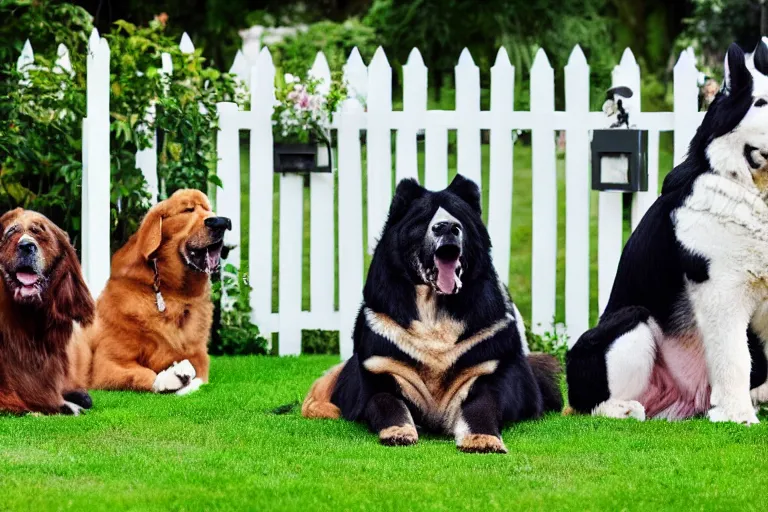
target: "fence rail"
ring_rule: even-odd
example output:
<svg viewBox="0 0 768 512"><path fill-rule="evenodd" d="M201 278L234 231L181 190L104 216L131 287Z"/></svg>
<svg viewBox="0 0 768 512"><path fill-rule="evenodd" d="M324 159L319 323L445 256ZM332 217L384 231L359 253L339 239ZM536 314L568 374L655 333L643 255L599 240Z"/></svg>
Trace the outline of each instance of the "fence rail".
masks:
<svg viewBox="0 0 768 512"><path fill-rule="evenodd" d="M456 104L454 111L427 110L427 68L417 48L412 51L403 69L403 110L392 110L392 69L380 47L367 67L355 48L343 70L351 95L365 97L365 109L355 97L345 101L333 121L338 140L337 173L310 175L310 311L302 311L302 267L304 203L304 178L286 174L279 177L279 276L278 313L272 312L273 174L272 112L275 92L275 70L269 50L264 47L252 68L239 52L231 70L250 87L251 111L241 111L234 103L219 103L218 172L224 186L217 190L217 212L232 219L235 236L242 231L239 130L250 131L249 249L252 319L266 333L280 333L280 355L299 354L302 329L340 330L341 357L346 358L352 354L352 332L361 297L365 250L371 252L385 220L394 178L418 177L417 132L424 130L425 187L438 190L448 184L448 130L456 130L458 170L481 184L481 130L490 130L490 159L488 228L492 238L494 263L504 284L509 279L514 165L512 129L532 131L532 329L538 333L550 329L555 316L557 239L557 187L555 131L565 130L566 249L565 316L568 336L578 336L589 327L589 185L590 130L607 126L604 113L589 111L589 66L581 49L576 45L565 68L565 111L554 110L554 72L543 49L538 51L531 69L530 111L514 111L514 70L504 49L500 49L491 71L490 110L480 110L480 72L468 50L463 51L455 68ZM109 198L109 47L95 30L88 46L88 116L83 122L83 265L92 293L99 294L108 276ZM674 110L670 112L641 112L640 107L640 68L628 48L612 73L612 84L630 86L636 96L626 101L633 125L649 131L649 192L634 193L631 218L633 229L656 197L659 169L659 132L674 131L674 161L679 164L703 115L698 110L698 73L691 50L683 51L674 69ZM598 300L600 312L607 302L622 246L622 194L600 191L598 231ZM144 172L150 188L157 191L155 149L137 154L137 165ZM331 76L325 56L319 52L309 73L328 84ZM334 309L334 229L338 226L339 310ZM229 261L239 265L243 256L239 247L229 253ZM365 130L367 158L363 159L360 132ZM180 46L193 52L192 42L185 36ZM363 240L363 220L367 219L367 240ZM26 65L32 64L31 49L24 57ZM334 198L338 197L338 216L334 215ZM363 215L363 199L367 199L367 217ZM396 131L393 158L391 131ZM368 189L362 190L364 170ZM146 116L155 115L150 105Z"/></svg>

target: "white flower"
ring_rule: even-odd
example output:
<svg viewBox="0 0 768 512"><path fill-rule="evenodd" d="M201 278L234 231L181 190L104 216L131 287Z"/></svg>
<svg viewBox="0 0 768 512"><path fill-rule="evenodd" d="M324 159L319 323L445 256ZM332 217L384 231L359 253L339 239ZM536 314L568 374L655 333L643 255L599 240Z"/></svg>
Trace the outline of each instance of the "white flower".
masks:
<svg viewBox="0 0 768 512"><path fill-rule="evenodd" d="M292 83L297 81L297 78L293 75L289 73L285 73L284 75L284 79L286 83Z"/></svg>

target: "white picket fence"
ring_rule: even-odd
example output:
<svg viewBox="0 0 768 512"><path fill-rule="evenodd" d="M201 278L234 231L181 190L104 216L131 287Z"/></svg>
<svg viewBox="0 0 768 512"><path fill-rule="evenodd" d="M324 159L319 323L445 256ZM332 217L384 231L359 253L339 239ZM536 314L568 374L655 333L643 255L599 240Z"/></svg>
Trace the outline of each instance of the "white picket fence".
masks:
<svg viewBox="0 0 768 512"><path fill-rule="evenodd" d="M334 174L310 175L310 311L302 311L303 176L281 175L279 202L279 312L272 312L273 141L271 120L274 98L275 69L268 48L264 48L251 68L239 52L232 70L250 85L251 111L242 111L233 103L219 103L218 173L225 186L217 191L217 212L232 219L233 233L241 232L239 130L250 130L249 250L252 318L266 334L278 332L280 355L300 354L302 329L339 330L342 359L352 354L352 334L364 280L364 250L373 251L392 196L392 178L418 177L416 132L425 130L425 187L436 190L448 184L448 130L457 130L458 171L481 184L481 130L490 130L490 165L488 228L492 238L494 263L505 285L509 277L513 171L513 130L532 130L533 225L532 258L532 326L535 332L550 330L555 314L557 235L557 188L555 131L566 130L566 251L565 318L568 336L578 336L589 327L589 260L590 130L608 126L604 114L589 109L589 66L581 49L576 45L565 68L566 111L554 109L554 72L543 49L538 51L532 67L530 111L515 111L513 97L515 71L502 47L491 70L491 105L488 111L480 110L480 72L466 49L455 66L456 106L454 111L427 110L427 69L417 48L412 51L403 70L403 111L392 111L391 68L380 47L367 67L355 48L345 66L344 75L353 96L365 96L366 109L356 98L345 101L334 120L338 143L337 163L338 190L334 190ZM88 118L84 122L83 265L92 290L98 294L108 274L109 161L108 144L109 48L94 30L88 60ZM649 192L634 194L632 212L633 229L656 197L659 169L659 132L674 131L674 163L681 162L703 114L698 111L698 73L692 51L683 51L674 69L674 112L640 112L640 68L628 48L613 72L613 85L628 85L636 94L627 104L631 123L649 132ZM622 198L620 193L600 192L599 197L598 270L599 310L606 305L622 247ZM334 309L334 227L338 221L339 311ZM328 83L331 75L323 53L318 54L310 73ZM362 188L363 165L360 131L366 130L367 191ZM363 193L367 194L367 240L363 240ZM152 156L138 157L144 173L152 173ZM394 172L390 131L397 131ZM240 248L231 251L229 261L240 265ZM338 195L338 218L334 217L334 195ZM512 290L519 295L529 290Z"/></svg>

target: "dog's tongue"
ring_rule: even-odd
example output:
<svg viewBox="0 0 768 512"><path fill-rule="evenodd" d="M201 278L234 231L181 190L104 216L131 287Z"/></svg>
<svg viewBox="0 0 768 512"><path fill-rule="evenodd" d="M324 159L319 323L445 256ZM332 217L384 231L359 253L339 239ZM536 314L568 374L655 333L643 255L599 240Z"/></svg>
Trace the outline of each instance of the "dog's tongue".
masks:
<svg viewBox="0 0 768 512"><path fill-rule="evenodd" d="M443 261L438 258L435 258L435 262L438 273L437 278L437 285L440 291L445 294L453 294L456 284L456 269L459 264L459 260L447 261Z"/></svg>
<svg viewBox="0 0 768 512"><path fill-rule="evenodd" d="M206 262L208 272L215 270L219 265L222 249L223 248L219 247L215 249L207 249L206 254Z"/></svg>
<svg viewBox="0 0 768 512"><path fill-rule="evenodd" d="M21 283L26 286L30 286L36 284L39 278L37 274L25 272L17 272L16 275L17 280Z"/></svg>

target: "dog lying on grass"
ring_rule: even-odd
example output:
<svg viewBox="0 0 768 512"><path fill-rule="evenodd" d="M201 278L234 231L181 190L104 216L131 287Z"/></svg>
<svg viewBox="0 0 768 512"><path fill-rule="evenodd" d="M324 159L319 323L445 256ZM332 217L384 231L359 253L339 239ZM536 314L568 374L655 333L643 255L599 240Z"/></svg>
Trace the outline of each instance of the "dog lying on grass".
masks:
<svg viewBox="0 0 768 512"><path fill-rule="evenodd" d="M686 160L666 176L661 193L630 238L623 251L609 302L597 326L583 335L568 352L566 367L570 404L577 412L619 418L650 418L681 419L706 413L712 422L758 423L753 403L768 401L768 204L768 48L762 41L748 61L740 48L733 44L727 53L724 89L717 94L692 140Z"/></svg>
<svg viewBox="0 0 768 512"><path fill-rule="evenodd" d="M2 275L0 282L0 411L14 413L36 412L47 414L76 414L92 405L91 399L85 390L66 386L71 364L66 349L76 321L86 326L92 321L94 314L94 303L83 279L78 259L66 233L41 214L16 208L0 217L0 271Z"/></svg>
<svg viewBox="0 0 768 512"><path fill-rule="evenodd" d="M371 262L354 334L354 354L350 360L335 367L314 383L303 405L303 416L313 418L337 418L365 422L385 445L409 445L418 442L417 425L436 432L452 434L460 451L506 453L500 430L505 424L541 416L546 411L561 410L562 399L558 383L559 365L552 356L528 354L522 319L500 283L491 261L489 236L481 218L480 191L473 182L458 175L445 191L429 192L413 180L404 180L398 185L383 232Z"/></svg>
<svg viewBox="0 0 768 512"><path fill-rule="evenodd" d="M137 232L113 257L110 278L96 305L96 320L92 326L77 333L73 338L71 349L77 361L79 383L94 389L132 390L184 394L197 390L208 379L209 363L207 348L213 313L209 275L219 268L225 230L231 229L230 219L215 216L206 195L196 190L180 190L150 209Z"/></svg>

